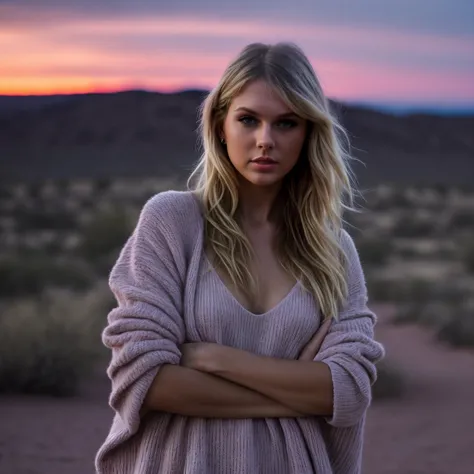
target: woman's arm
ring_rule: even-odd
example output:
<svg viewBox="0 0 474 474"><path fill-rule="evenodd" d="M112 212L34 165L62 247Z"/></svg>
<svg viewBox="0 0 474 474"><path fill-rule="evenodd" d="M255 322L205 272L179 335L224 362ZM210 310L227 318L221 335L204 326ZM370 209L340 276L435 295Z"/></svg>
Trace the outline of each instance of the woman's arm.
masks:
<svg viewBox="0 0 474 474"><path fill-rule="evenodd" d="M145 399L142 412L153 410L164 411L189 416L197 416L207 418L221 417L226 418L295 417L303 415L258 392L219 377L181 366L165 365L156 377ZM324 322L320 328L304 348L298 360L312 361L318 352L330 326L330 320ZM189 347L186 343L182 348ZM183 356L182 363L187 359ZM179 396L171 395L176 392Z"/></svg>
<svg viewBox="0 0 474 474"><path fill-rule="evenodd" d="M198 343L196 344L185 344L182 349L184 353L184 363L187 367L214 375L248 388L274 400L281 404L289 407L296 412L308 415L332 415L333 399L333 393L331 373L327 365L319 362L280 359L260 356L242 350L210 343Z"/></svg>
<svg viewBox="0 0 474 474"><path fill-rule="evenodd" d="M187 416L191 416L207 418L264 418L297 417L303 415L257 392L218 377L181 366L171 365L164 365L155 378L144 401L144 413L151 410L162 411Z"/></svg>

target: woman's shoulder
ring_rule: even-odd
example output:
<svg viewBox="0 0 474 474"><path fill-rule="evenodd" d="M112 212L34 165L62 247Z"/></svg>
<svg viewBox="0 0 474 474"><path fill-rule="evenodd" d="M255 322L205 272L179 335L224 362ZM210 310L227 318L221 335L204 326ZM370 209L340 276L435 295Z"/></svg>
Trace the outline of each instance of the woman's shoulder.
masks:
<svg viewBox="0 0 474 474"><path fill-rule="evenodd" d="M170 190L157 193L147 200L144 206L143 211L154 214L158 214L162 217L169 216L173 217L177 214L190 214L195 213L198 208L198 197L191 191L183 191Z"/></svg>
<svg viewBox="0 0 474 474"><path fill-rule="evenodd" d="M197 230L202 224L202 217L198 197L191 191L183 191L169 190L160 192L149 198L143 207L141 212L139 224L143 226L162 229L164 231L168 230L179 235L184 235Z"/></svg>

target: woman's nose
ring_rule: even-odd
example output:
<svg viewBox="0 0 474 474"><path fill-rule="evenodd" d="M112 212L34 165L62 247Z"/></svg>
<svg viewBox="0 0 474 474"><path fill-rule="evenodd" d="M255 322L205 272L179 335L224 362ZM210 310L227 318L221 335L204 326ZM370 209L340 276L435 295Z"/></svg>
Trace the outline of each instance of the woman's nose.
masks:
<svg viewBox="0 0 474 474"><path fill-rule="evenodd" d="M271 127L269 126L263 125L258 132L257 141L257 145L259 149L270 149L274 147L274 139L273 139Z"/></svg>

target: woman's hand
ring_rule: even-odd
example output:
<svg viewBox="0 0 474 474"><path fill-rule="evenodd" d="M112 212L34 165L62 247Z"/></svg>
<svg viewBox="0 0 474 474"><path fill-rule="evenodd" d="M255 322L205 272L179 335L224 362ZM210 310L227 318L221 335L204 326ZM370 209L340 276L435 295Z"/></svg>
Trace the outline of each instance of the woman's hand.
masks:
<svg viewBox="0 0 474 474"><path fill-rule="evenodd" d="M221 358L226 356L230 357L234 355L235 349L230 347L220 345L215 343L201 342L187 343L180 345L181 355L180 365L188 368L205 372L212 372L217 358ZM299 355L298 360L305 361L312 361L318 353L330 327L332 320L328 319L323 323L315 334L305 346Z"/></svg>
<svg viewBox="0 0 474 474"><path fill-rule="evenodd" d="M313 360L319 351L326 336L333 319L327 319L320 327L315 334L305 346L299 356L297 360L306 361L313 361Z"/></svg>

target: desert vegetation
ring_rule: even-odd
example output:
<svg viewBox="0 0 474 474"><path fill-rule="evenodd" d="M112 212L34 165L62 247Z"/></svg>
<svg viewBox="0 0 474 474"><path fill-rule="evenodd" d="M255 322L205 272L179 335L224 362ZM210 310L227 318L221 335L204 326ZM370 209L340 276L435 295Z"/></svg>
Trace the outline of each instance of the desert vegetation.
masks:
<svg viewBox="0 0 474 474"><path fill-rule="evenodd" d="M411 188L403 189L380 187L377 191L370 193L365 203L366 213L353 215L351 225L365 230L354 235L367 277L370 299L397 304L398 311L394 322L401 324L417 323L425 325L434 331L437 338L454 346L474 346L474 275L473 268L474 240L474 193L464 190L434 187L422 189Z"/></svg>
<svg viewBox="0 0 474 474"><path fill-rule="evenodd" d="M141 180L139 185L119 181L109 182L103 180L95 182L81 181L59 182L30 185L2 186L0 193L0 392L28 393L67 396L77 393L81 378L89 373L100 359L107 355L100 341L100 333L106 323L106 316L115 303L107 284L108 273L135 225L140 209L150 196L174 185L161 180Z"/></svg>
<svg viewBox="0 0 474 474"><path fill-rule="evenodd" d="M105 180L48 181L40 184L1 185L0 191L0 391L70 395L76 392L79 381L105 353L100 342L100 332L106 322L106 316L114 301L106 283L108 272L133 228L142 205L155 193L171 188L178 189L185 187L181 182L155 179ZM444 187L399 187L382 185L365 192L364 199L358 202L361 212L346 216L348 230L355 239L367 278L370 301L394 303L398 309L393 324L421 324L427 326L441 342L455 346L474 346L474 190ZM379 381L373 391L376 397L396 396L403 390L403 375L388 362L381 367Z"/></svg>

